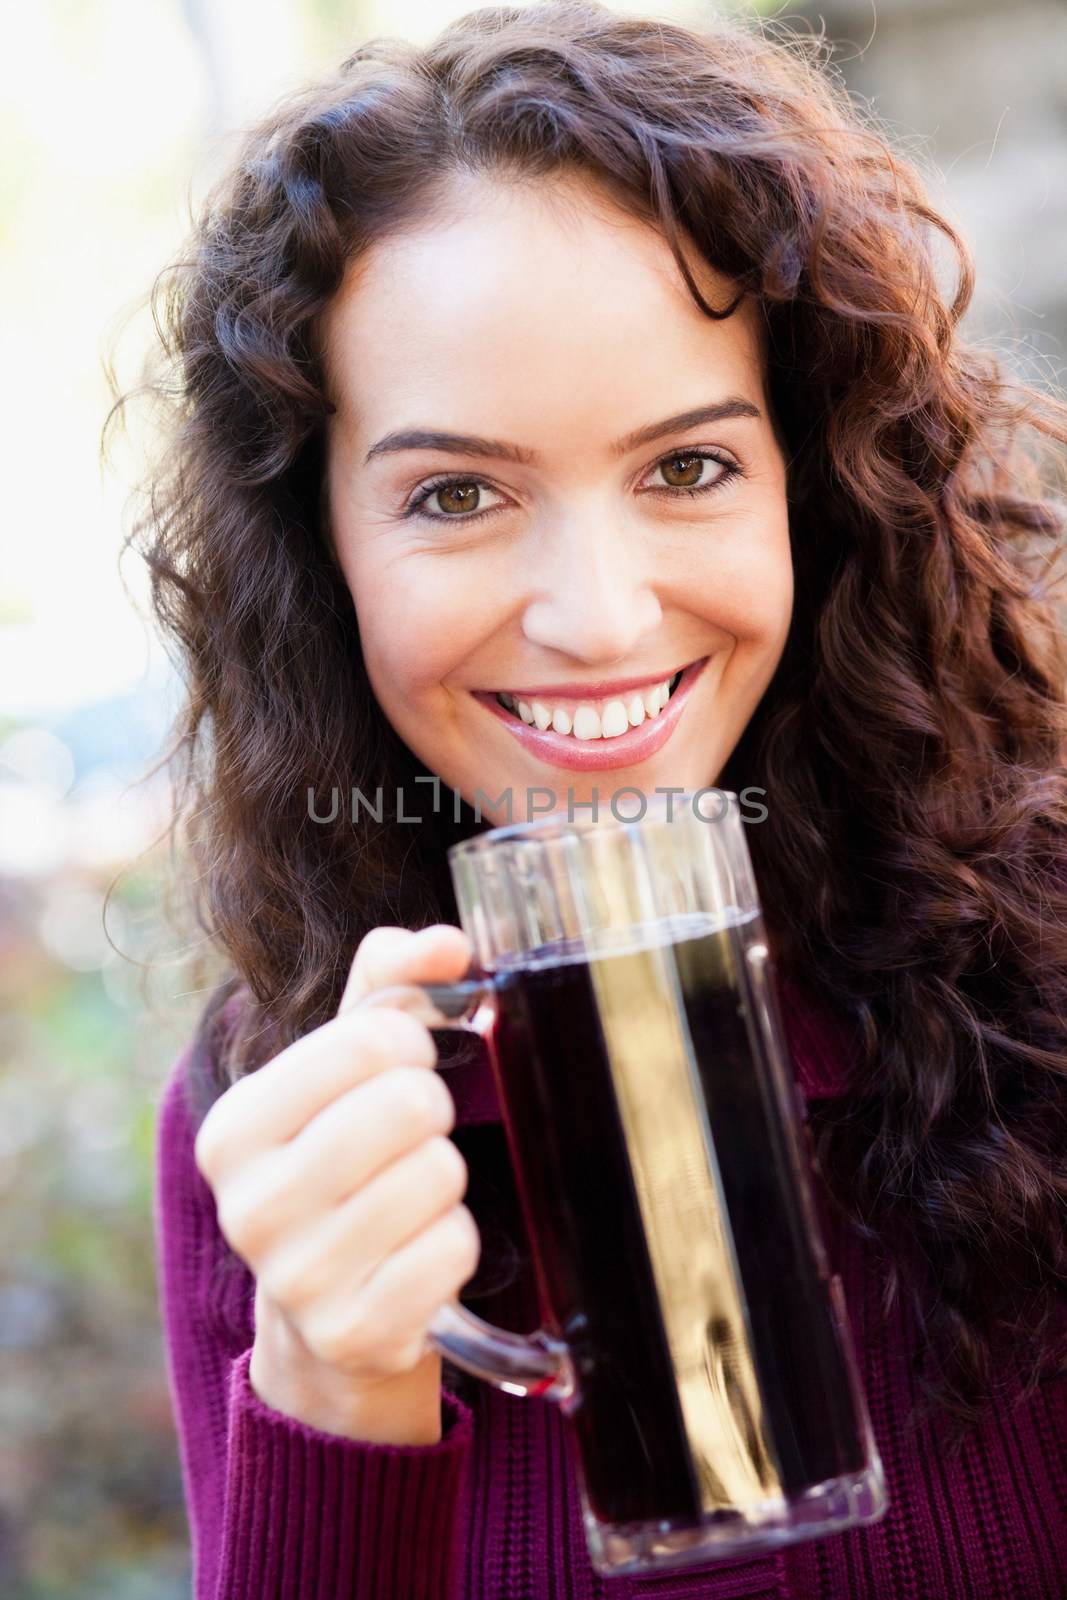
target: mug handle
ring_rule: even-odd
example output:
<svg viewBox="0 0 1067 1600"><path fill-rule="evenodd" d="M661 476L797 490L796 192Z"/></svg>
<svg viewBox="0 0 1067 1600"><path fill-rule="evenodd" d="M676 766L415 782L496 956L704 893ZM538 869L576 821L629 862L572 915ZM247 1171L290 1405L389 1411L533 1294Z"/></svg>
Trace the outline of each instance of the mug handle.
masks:
<svg viewBox="0 0 1067 1600"><path fill-rule="evenodd" d="M541 1329L527 1336L501 1329L480 1318L454 1299L441 1306L432 1319L427 1334L429 1343L458 1367L512 1395L556 1400L568 1411L567 1402L576 1402L577 1383L567 1344ZM400 984L370 992L357 1005L387 1005L403 1010L433 1030L451 1029L485 1036L496 1021L496 998L491 977L462 980L451 984Z"/></svg>

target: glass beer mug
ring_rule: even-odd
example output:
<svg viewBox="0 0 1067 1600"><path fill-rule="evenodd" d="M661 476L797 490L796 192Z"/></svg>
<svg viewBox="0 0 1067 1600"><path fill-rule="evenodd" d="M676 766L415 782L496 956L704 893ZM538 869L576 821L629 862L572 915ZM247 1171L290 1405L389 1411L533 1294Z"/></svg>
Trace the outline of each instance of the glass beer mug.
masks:
<svg viewBox="0 0 1067 1600"><path fill-rule="evenodd" d="M536 1275L544 1326L527 1336L496 1329L454 1300L434 1316L429 1341L455 1364L510 1393L557 1402L575 1436L580 1495L591 1562L602 1576L647 1573L745 1555L877 1520L889 1505L836 1276L831 1274L815 1215L809 1166L752 869L736 794L709 790L649 798L640 819L551 817L489 830L448 850L461 922L473 945L479 975L448 985L403 985L377 991L363 1002L402 1005L430 1026L471 1029L486 1039Z"/></svg>

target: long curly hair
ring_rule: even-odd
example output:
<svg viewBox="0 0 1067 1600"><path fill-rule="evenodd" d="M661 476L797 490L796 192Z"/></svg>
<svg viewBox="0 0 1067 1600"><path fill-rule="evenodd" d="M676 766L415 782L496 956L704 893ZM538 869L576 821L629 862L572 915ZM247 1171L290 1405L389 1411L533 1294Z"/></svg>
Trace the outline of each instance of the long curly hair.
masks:
<svg viewBox="0 0 1067 1600"><path fill-rule="evenodd" d="M414 829L397 826L389 798L425 772L386 722L366 679L352 600L330 551L322 468L327 396L316 327L350 262L377 239L430 214L443 181L457 170L532 176L579 170L667 237L693 300L713 319L755 296L766 332L769 391L785 443L795 597L791 629L778 670L718 782L765 788L771 817L748 837L777 959L858 1030L851 1092L811 1105L815 1155L836 1207L884 1254L887 1309L906 1287L937 1359L923 1391L963 1428L982 1417L1005 1356L1031 1387L1059 1362L1067 1270L1067 645L1057 589L1066 522L1061 478L1067 406L1010 377L958 329L974 289L972 257L955 230L928 202L921 172L850 99L819 40L736 18L695 29L618 14L591 0L470 11L427 45L377 38L245 132L238 155L204 202L188 248L153 286L160 368L151 386L169 410L166 443L126 541L149 565L153 610L182 670L188 694L169 753L194 917L228 964L220 1001L240 985L249 997L210 1092L334 1015L355 948L370 926L457 920L444 849L480 823L466 805ZM334 788L384 796L385 816L327 828L312 819L306 796ZM707 304L688 268L682 238L738 287L730 306ZM957 264L952 298L938 286L935 244L948 244Z"/></svg>

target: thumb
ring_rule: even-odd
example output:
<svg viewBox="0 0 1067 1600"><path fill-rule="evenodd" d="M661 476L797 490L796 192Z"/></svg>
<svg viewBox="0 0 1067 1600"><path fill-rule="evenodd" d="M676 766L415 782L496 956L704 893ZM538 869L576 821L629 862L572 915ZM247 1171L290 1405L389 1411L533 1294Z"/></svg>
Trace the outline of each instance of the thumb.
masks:
<svg viewBox="0 0 1067 1600"><path fill-rule="evenodd" d="M414 983L452 982L463 976L471 964L473 948L467 934L454 924L438 923L417 931L391 925L381 925L369 931L358 946L338 1009L338 1016L350 1010L373 991L399 984Z"/></svg>

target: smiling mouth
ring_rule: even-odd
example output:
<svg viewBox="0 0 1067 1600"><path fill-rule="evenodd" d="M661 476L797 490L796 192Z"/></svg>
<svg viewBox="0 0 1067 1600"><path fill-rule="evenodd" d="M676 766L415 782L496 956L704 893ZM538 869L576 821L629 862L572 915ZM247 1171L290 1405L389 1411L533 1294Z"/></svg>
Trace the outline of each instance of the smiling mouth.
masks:
<svg viewBox="0 0 1067 1600"><path fill-rule="evenodd" d="M659 717L676 689L685 669L680 669L671 678L642 691L635 691L617 696L578 702L573 709L536 698L528 701L507 693L495 693L494 700L509 716L541 731L550 731L585 742L602 739L608 741Z"/></svg>

